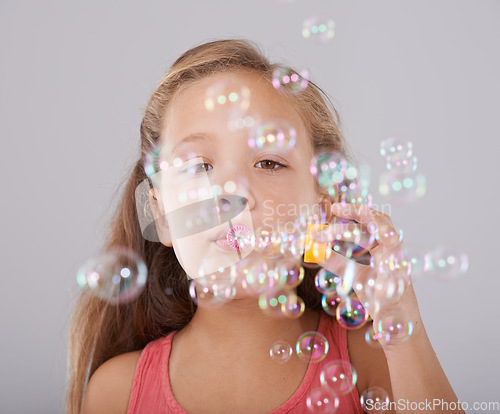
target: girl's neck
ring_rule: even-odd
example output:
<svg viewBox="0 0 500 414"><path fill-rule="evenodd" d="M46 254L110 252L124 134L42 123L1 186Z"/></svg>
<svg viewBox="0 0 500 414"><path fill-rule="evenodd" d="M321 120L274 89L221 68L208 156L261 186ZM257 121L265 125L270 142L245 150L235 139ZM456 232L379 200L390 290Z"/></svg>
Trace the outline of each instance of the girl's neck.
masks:
<svg viewBox="0 0 500 414"><path fill-rule="evenodd" d="M319 313L307 310L299 319L292 319L267 315L259 307L257 297L248 298L234 299L217 308L199 306L189 324L180 332L181 336L196 338L198 343L203 342L207 345L215 345L219 347L223 344L229 346L243 346L247 344L255 347L259 345L267 347L276 341L281 340L288 342L293 345L299 336L304 332L318 329L319 321Z"/></svg>

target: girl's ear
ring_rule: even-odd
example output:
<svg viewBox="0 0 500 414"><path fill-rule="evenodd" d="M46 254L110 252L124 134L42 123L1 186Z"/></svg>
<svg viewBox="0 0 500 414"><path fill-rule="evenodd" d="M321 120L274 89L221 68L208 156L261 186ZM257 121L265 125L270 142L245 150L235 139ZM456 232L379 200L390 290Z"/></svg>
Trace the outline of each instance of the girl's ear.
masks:
<svg viewBox="0 0 500 414"><path fill-rule="evenodd" d="M150 188L148 200L153 214L155 225L158 236L161 243L168 247L172 247L172 242L166 217L163 204L159 196L159 192L152 188Z"/></svg>

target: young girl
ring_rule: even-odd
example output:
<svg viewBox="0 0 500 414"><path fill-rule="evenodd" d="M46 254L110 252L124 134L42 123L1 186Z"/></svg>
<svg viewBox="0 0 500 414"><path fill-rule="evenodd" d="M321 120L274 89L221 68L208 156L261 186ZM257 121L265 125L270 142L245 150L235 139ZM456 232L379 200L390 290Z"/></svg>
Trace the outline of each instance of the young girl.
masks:
<svg viewBox="0 0 500 414"><path fill-rule="evenodd" d="M251 43L239 39L209 42L186 52L175 62L150 99L141 126L141 152L125 190L105 248L126 247L141 255L149 270L148 280L140 296L132 302L113 304L83 291L72 318L70 334L71 381L67 405L69 413L206 413L405 412L418 404L418 411L427 411L431 401L435 412L463 412L458 409L449 409L457 400L426 335L409 278L403 275L404 287L393 301L369 301L369 286L387 286L387 269L406 272L397 259L402 247L388 217L361 204L339 203L339 186L328 192L311 173L311 162L321 154L347 154L346 145L338 126L337 115L320 89L291 71L282 83L273 83L273 76L281 67L270 63ZM320 266L305 262L319 262L328 272L316 278L316 284L329 283L328 275L354 274L351 285L370 313L371 321L361 329L350 329L369 318L359 306L343 326L331 314L314 282ZM332 230L321 235L321 224L342 219L364 234L378 234L360 243L373 258L371 267L322 247L321 236L331 241ZM273 230L286 224L299 222L304 205L308 212L319 206L320 224L292 228L298 241L307 232L306 257L296 250L291 236L286 250L274 249ZM148 179L144 166L156 149L157 165L148 198L159 243L141 229L141 212L137 208L137 188ZM384 315L405 314L411 337L399 343L382 330ZM291 257L303 264L292 277L286 272L284 283L271 283L254 275L269 275L273 264L282 263ZM364 337L368 325L384 347L370 347ZM253 236L272 241L261 249ZM284 299L285 305L276 310L274 298ZM278 358L270 358L270 348L277 352ZM214 275L210 286L201 282ZM381 407L386 398L394 405ZM289 343L297 351L290 357ZM211 219L214 206L218 222ZM286 88L287 82L298 88Z"/></svg>

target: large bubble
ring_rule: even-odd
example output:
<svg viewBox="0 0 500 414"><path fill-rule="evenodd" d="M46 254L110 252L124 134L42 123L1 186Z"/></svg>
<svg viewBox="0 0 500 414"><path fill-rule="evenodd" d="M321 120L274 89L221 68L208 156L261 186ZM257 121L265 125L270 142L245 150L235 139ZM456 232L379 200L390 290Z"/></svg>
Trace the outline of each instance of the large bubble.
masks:
<svg viewBox="0 0 500 414"><path fill-rule="evenodd" d="M349 362L341 360L336 360L330 362L324 366L320 374L320 380L323 386L327 387L339 395L347 394L355 387L357 380L357 374L353 366Z"/></svg>
<svg viewBox="0 0 500 414"><path fill-rule="evenodd" d="M130 302L136 298L143 290L147 279L147 268L144 262L138 254L131 250L126 248L115 248L90 259L80 267L77 273L77 281L80 286L88 289L96 296L113 304Z"/></svg>

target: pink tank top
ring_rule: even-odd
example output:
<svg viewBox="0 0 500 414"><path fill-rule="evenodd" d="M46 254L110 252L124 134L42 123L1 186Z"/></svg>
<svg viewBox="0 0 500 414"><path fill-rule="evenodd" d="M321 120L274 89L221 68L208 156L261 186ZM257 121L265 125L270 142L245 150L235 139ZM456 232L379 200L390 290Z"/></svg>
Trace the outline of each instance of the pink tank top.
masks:
<svg viewBox="0 0 500 414"><path fill-rule="evenodd" d="M168 336L149 343L144 349L138 361L134 378L128 410L128 414L164 414L168 413L181 414L188 414L176 401L171 389L168 372L168 364L174 331ZM320 377L321 370L328 362L336 360L350 361L347 348L346 330L339 325L336 320L322 311L319 324L318 331L325 336L329 344L329 350L324 360L319 363L310 363L302 383L290 398L279 407L273 410L270 414L303 414L308 412L306 401L311 390L321 386ZM339 395L339 404L336 413L343 414L363 414L356 386L352 391L345 395Z"/></svg>

